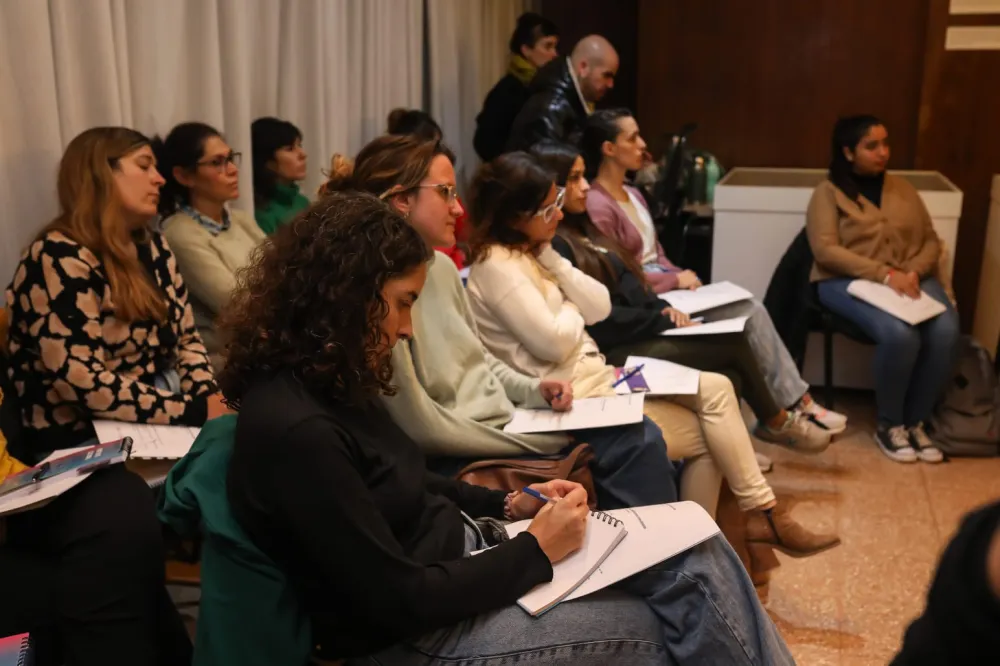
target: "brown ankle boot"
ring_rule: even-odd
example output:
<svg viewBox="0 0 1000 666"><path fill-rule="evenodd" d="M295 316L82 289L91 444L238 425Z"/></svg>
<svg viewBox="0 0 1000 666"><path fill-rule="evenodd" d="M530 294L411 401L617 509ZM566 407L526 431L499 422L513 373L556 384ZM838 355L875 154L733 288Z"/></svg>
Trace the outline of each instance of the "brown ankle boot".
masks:
<svg viewBox="0 0 1000 666"><path fill-rule="evenodd" d="M769 510L754 510L750 512L747 528L747 541L751 544L755 543L766 544L792 557L805 557L825 551L840 544L840 538L834 535L815 534L796 522L782 503Z"/></svg>

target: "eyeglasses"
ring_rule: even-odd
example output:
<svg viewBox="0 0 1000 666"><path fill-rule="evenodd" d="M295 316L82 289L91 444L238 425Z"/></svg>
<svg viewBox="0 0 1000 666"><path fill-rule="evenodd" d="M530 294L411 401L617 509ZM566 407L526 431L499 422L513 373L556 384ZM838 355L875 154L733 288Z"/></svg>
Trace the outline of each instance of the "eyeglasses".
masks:
<svg viewBox="0 0 1000 666"><path fill-rule="evenodd" d="M238 167L241 161L242 153L238 152L231 152L227 155L221 155L209 160L197 162L195 166L206 166L211 167L221 172L225 169L228 164L232 164Z"/></svg>
<svg viewBox="0 0 1000 666"><path fill-rule="evenodd" d="M426 188L435 190L446 200L449 205L455 203L458 198L457 186L449 184L420 184L406 190L389 190L381 194L378 198L383 199L397 194L401 194L413 189L422 189Z"/></svg>
<svg viewBox="0 0 1000 666"><path fill-rule="evenodd" d="M559 187L557 190L557 194L555 202L537 211L535 215L540 217L547 223L551 223L555 217L557 212L562 210L565 198L565 188Z"/></svg>

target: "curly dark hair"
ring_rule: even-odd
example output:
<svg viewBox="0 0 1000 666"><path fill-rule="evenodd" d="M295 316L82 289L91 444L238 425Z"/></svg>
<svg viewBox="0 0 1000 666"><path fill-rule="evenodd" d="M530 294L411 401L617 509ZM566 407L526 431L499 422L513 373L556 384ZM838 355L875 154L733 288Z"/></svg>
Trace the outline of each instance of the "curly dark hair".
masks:
<svg viewBox="0 0 1000 666"><path fill-rule="evenodd" d="M257 247L248 266L241 271L233 298L220 317L219 328L226 341L226 366L216 378L228 405L237 410L247 389L257 378L289 370L313 393L331 401L362 405L379 393L393 395L392 371L379 324L389 310L380 293L387 281L409 273L431 258L432 252L418 234L395 210L372 195L354 192L334 192L314 204Z"/></svg>

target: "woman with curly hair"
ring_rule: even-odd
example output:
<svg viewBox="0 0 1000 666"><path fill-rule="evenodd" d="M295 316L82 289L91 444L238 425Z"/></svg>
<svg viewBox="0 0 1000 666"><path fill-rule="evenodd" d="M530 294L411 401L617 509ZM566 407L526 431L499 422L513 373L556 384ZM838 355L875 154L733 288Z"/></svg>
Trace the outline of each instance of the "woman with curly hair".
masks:
<svg viewBox="0 0 1000 666"><path fill-rule="evenodd" d="M458 272L439 252L429 268L424 294L414 310L414 336L393 349L394 374L401 390L386 405L397 424L429 454L446 460L435 460L436 468L455 472L453 463L482 458L558 454L579 441L589 443L596 454L592 469L600 507L610 509L675 501L677 497L674 471L658 428L650 421L624 426L542 435L514 435L503 431L517 406L565 410L571 407L574 388L568 381L539 380L516 371L487 352L480 341ZM344 170L327 184L329 189L357 189L379 196L402 213L429 247L449 246L453 242L455 221L462 211L457 199L452 154L439 143L410 136L383 136L369 143L356 158L353 172Z"/></svg>
<svg viewBox="0 0 1000 666"><path fill-rule="evenodd" d="M239 410L227 491L234 515L256 544L288 574L299 600L311 619L314 642L327 649L330 658L371 656L377 663L397 665L441 663L492 656L492 660L525 659L537 664L668 664L682 658L703 663L792 664L792 660L776 629L756 601L741 565L719 536L685 556L676 557L606 590L558 606L538 619L527 615L514 602L533 587L552 579L552 566L582 545L588 512L586 492L579 484L559 480L535 487L560 499L544 506L526 494L490 490L429 473L420 449L385 413L378 396L393 393L391 349L414 334L413 309L428 277L429 247L403 216L371 195L331 194L277 232L260 250L221 326L230 339L228 363L219 380L228 401ZM472 558L471 552L489 546L472 516L532 520L527 531Z"/></svg>

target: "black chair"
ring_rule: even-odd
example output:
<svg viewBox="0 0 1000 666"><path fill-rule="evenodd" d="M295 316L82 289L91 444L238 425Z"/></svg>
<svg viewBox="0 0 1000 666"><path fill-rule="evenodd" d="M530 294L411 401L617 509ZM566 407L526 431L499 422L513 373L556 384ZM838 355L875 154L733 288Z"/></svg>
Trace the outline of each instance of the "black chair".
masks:
<svg viewBox="0 0 1000 666"><path fill-rule="evenodd" d="M820 302L814 285L810 285L807 291L807 305L809 313L809 331L823 333L824 393L824 405L831 410L834 406L833 355L833 340L835 335L839 334L861 344L874 345L875 343L857 324L831 311ZM801 373L805 358L796 359Z"/></svg>

